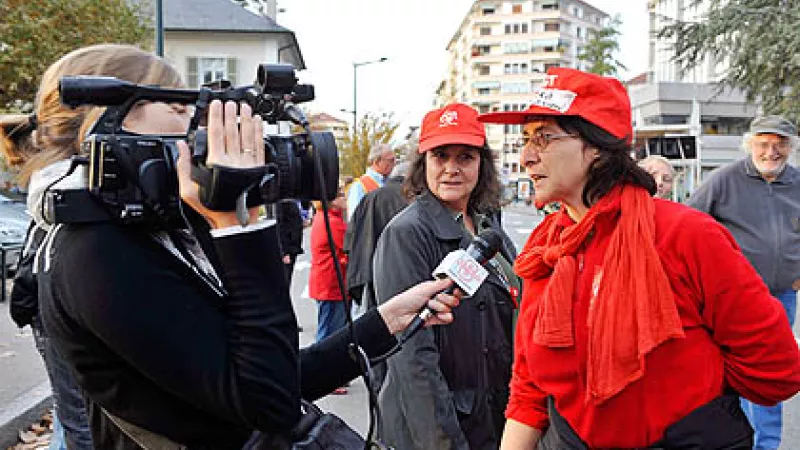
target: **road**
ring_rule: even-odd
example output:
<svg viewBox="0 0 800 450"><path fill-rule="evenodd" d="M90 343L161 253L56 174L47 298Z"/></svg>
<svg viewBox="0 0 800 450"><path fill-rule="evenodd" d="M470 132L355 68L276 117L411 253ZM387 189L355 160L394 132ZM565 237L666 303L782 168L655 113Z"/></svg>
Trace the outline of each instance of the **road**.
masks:
<svg viewBox="0 0 800 450"><path fill-rule="evenodd" d="M9 318L7 303L0 303L0 425L16 410L40 396L46 385L47 378L41 361L35 350L29 328L19 331ZM323 398L318 403L324 410L334 412L364 435L368 428L368 405L363 381L359 380L350 385L348 394ZM300 333L301 345L306 346L313 342L316 331L316 306L308 296L307 286L309 269L309 254L303 254L298 259L292 284L292 296L298 318L304 330ZM511 207L504 212L504 227L517 246L521 248L529 234L542 218L529 208ZM797 396L786 405L784 416L784 437L781 450L800 449L800 401ZM306 230L304 248L308 248L308 230Z"/></svg>

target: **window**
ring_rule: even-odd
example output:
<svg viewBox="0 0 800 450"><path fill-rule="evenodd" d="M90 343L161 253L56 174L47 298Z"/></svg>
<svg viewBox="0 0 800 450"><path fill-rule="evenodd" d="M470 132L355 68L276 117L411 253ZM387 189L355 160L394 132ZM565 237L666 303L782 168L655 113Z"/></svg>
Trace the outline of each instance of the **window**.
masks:
<svg viewBox="0 0 800 450"><path fill-rule="evenodd" d="M583 35L581 27L576 27L576 36L579 38L583 38L582 33Z"/></svg>
<svg viewBox="0 0 800 450"><path fill-rule="evenodd" d="M481 96L490 95L491 91L489 88L481 88L477 90L477 94Z"/></svg>
<svg viewBox="0 0 800 450"><path fill-rule="evenodd" d="M479 74L483 76L488 75L490 75L490 66L485 65L479 67Z"/></svg>
<svg viewBox="0 0 800 450"><path fill-rule="evenodd" d="M512 6L512 13L514 14L518 14L522 13L522 4L515 4L513 5Z"/></svg>
<svg viewBox="0 0 800 450"><path fill-rule="evenodd" d="M516 54L525 53L529 52L529 44L522 42L518 42L514 43L504 43L504 53L509 54Z"/></svg>
<svg viewBox="0 0 800 450"><path fill-rule="evenodd" d="M487 36L492 34L492 32L491 27L481 27L480 30L480 35L483 36Z"/></svg>
<svg viewBox="0 0 800 450"><path fill-rule="evenodd" d="M504 66L504 74L523 74L528 73L528 63L506 63Z"/></svg>
<svg viewBox="0 0 800 450"><path fill-rule="evenodd" d="M576 5L573 5L571 9L571 14L579 18L583 18L583 9Z"/></svg>
<svg viewBox="0 0 800 450"><path fill-rule="evenodd" d="M495 14L495 10L494 7L484 7L482 10L482 15L486 16L489 15L493 15Z"/></svg>
<svg viewBox="0 0 800 450"><path fill-rule="evenodd" d="M513 163L511 163L511 169L512 173L516 173L519 172L519 164L515 162Z"/></svg>
<svg viewBox="0 0 800 450"><path fill-rule="evenodd" d="M472 52L472 56L479 56L486 55L490 53L490 47L488 46L476 46L478 47L473 47Z"/></svg>
<svg viewBox="0 0 800 450"><path fill-rule="evenodd" d="M501 92L505 94L512 93L529 93L530 89L529 84L524 82L511 82L507 83L503 83L501 87Z"/></svg>
<svg viewBox="0 0 800 450"><path fill-rule="evenodd" d="M479 105L477 109L480 114L490 113L490 109L489 105L481 104L483 105Z"/></svg>
<svg viewBox="0 0 800 450"><path fill-rule="evenodd" d="M512 103L508 104L503 104L503 111L521 111L526 110L527 106L526 104L518 103ZM510 130L510 128L506 128L506 130ZM519 130L520 130L521 133L521 127ZM511 125L506 125L509 126ZM508 132L510 131L505 131Z"/></svg>
<svg viewBox="0 0 800 450"><path fill-rule="evenodd" d="M187 60L187 73L186 75L187 85L192 88L197 88L204 84L219 80L226 80L230 81L232 85L236 85L237 62L235 58L213 57L215 58L197 57L189 57Z"/></svg>
<svg viewBox="0 0 800 450"><path fill-rule="evenodd" d="M506 24L504 28L505 30L505 34L518 34L522 33L524 34L528 33L528 23L516 23L514 24Z"/></svg>
<svg viewBox="0 0 800 450"><path fill-rule="evenodd" d="M546 63L545 65L544 63L544 68L545 72L551 68L556 68L561 66L557 63Z"/></svg>
<svg viewBox="0 0 800 450"><path fill-rule="evenodd" d="M560 24L556 22L557 23L545 23L544 26L544 31L547 32L551 32L555 31L556 32L560 30Z"/></svg>
<svg viewBox="0 0 800 450"><path fill-rule="evenodd" d="M553 3L546 3L541 5L541 9L544 11L550 11L559 10L559 5L558 1Z"/></svg>

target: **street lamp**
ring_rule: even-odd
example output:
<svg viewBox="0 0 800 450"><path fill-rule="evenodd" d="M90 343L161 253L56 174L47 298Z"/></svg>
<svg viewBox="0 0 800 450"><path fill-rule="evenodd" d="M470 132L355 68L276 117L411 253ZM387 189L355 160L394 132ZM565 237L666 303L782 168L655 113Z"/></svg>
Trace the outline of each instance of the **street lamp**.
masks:
<svg viewBox="0 0 800 450"><path fill-rule="evenodd" d="M155 39L156 55L160 57L164 57L164 37L163 14L163 0L155 0Z"/></svg>
<svg viewBox="0 0 800 450"><path fill-rule="evenodd" d="M359 62L353 62L353 70L354 74L353 79L353 108L352 112L353 116L353 128L355 133L357 126L357 68L366 65L385 62L389 58L384 57L380 58L381 59Z"/></svg>

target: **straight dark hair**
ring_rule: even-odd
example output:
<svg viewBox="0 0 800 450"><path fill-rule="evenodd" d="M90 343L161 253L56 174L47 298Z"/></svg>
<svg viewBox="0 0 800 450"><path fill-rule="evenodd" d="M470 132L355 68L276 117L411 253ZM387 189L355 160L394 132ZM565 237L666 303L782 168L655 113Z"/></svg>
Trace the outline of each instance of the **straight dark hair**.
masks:
<svg viewBox="0 0 800 450"><path fill-rule="evenodd" d="M482 147L472 147L479 151L480 165L478 181L470 196L467 208L469 212L486 213L498 209L499 205L501 189L492 151L486 142ZM415 152L404 183L404 192L407 198L412 199L428 190L426 175L426 154Z"/></svg>
<svg viewBox="0 0 800 450"><path fill-rule="evenodd" d="M652 195L656 193L656 183L652 176L638 166L631 156L632 147L626 139L617 138L601 128L579 117L571 116L556 117L557 124L568 133L578 135L582 140L598 150L599 156L589 167L587 183L582 193L582 201L586 207L590 207L619 184L624 183L630 184L644 188Z"/></svg>

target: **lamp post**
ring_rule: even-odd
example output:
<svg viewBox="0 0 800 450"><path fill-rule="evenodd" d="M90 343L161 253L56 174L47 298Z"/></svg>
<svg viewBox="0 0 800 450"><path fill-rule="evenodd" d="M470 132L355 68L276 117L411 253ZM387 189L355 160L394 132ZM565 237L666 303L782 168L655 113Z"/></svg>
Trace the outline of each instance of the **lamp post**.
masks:
<svg viewBox="0 0 800 450"><path fill-rule="evenodd" d="M163 15L163 5L162 0L155 0L155 39L156 55L160 57L164 57L164 38Z"/></svg>
<svg viewBox="0 0 800 450"><path fill-rule="evenodd" d="M385 62L389 58L383 57L376 60L365 61L361 62L353 62L353 73L353 108L352 112L353 116L353 128L355 134L357 125L357 68L366 65Z"/></svg>

